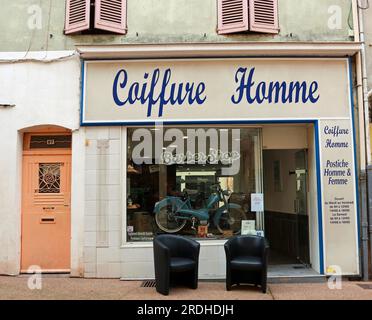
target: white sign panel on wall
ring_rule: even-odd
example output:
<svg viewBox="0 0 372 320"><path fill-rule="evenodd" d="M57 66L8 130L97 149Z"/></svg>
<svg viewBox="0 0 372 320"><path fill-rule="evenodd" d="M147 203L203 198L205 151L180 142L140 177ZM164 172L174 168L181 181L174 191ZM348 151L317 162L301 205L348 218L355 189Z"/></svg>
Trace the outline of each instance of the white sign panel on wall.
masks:
<svg viewBox="0 0 372 320"><path fill-rule="evenodd" d="M126 124L139 123L170 122L237 121L259 119L313 119L331 117L349 117L348 98L348 68L347 59L209 59L175 60L115 61L87 61L84 68L82 124L122 123Z"/></svg>
<svg viewBox="0 0 372 320"><path fill-rule="evenodd" d="M359 269L358 264L358 250L356 186L353 134L350 120L339 120L337 121L321 121L319 129L320 130L321 150L322 202L323 212L325 255L326 269L330 266L339 266L344 274L357 274Z"/></svg>

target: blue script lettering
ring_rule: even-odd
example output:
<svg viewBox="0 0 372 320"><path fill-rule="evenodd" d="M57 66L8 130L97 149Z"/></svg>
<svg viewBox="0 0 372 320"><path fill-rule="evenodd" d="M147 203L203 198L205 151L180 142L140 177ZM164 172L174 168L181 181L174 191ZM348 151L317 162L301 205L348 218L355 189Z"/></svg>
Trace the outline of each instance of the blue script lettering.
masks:
<svg viewBox="0 0 372 320"><path fill-rule="evenodd" d="M190 106L195 104L202 105L206 100L205 92L206 88L205 83L201 82L197 84L188 82L186 83L177 83L171 82L172 70L167 68L163 73L158 68L153 71L151 78L149 73L144 74L144 81L142 84L135 82L128 84L128 72L123 69L118 71L114 79L113 86L113 98L116 105L120 107L127 105L133 105L138 101L143 105L147 105L147 117L151 117L154 106L158 105L158 116L161 117L163 116L164 107L168 105L177 105L181 106L186 101Z"/></svg>
<svg viewBox="0 0 372 320"><path fill-rule="evenodd" d="M238 85L236 92L231 98L231 101L235 104L241 103L244 98L250 104L256 103L261 104L266 101L271 104L276 104L280 103L284 104L289 103L297 103L301 102L304 103L310 102L314 104L319 100L320 96L318 92L319 86L318 82L314 81L309 85L306 81L301 82L299 81L293 81L288 83L284 81L281 82L277 81L268 82L260 82L256 85L254 78L255 68L251 68L247 76L248 69L242 67L237 70L235 77L235 81Z"/></svg>

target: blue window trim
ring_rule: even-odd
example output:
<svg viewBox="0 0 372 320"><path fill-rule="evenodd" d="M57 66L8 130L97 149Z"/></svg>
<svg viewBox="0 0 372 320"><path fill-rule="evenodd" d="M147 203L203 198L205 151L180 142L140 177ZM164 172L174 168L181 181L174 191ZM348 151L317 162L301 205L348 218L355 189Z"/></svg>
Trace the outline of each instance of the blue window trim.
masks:
<svg viewBox="0 0 372 320"><path fill-rule="evenodd" d="M319 124L319 121L315 121L314 124L315 149L316 159L316 167L317 175L316 173L317 183L317 196L318 218L318 227L319 249L319 264L320 274L324 274L324 249L323 226L323 200L322 195L323 195L321 175L322 171L321 171L320 148Z"/></svg>

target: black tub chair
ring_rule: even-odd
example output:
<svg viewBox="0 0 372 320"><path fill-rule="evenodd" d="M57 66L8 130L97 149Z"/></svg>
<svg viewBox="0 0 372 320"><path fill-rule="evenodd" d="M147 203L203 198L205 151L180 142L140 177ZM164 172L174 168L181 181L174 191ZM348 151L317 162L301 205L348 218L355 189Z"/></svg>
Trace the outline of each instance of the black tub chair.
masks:
<svg viewBox="0 0 372 320"><path fill-rule="evenodd" d="M224 246L226 255L226 289L231 291L231 286L235 284L247 283L250 284L260 285L263 293L266 293L267 285L267 264L269 247L265 238L256 236L236 236L227 241Z"/></svg>
<svg viewBox="0 0 372 320"><path fill-rule="evenodd" d="M196 289L198 285L198 263L200 247L199 243L193 240L184 237L173 235L164 234L155 237L153 241L155 274L156 284L156 291L164 295L168 295L170 285L176 283L183 284L194 289Z"/></svg>

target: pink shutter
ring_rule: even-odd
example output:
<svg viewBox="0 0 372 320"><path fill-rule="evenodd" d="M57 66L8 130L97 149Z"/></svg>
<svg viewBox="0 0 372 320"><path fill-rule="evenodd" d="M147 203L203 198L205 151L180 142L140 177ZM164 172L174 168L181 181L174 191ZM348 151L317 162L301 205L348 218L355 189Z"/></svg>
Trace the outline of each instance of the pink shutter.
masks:
<svg viewBox="0 0 372 320"><path fill-rule="evenodd" d="M266 33L278 33L279 31L278 5L278 0L249 0L250 19L249 20L249 29L250 31Z"/></svg>
<svg viewBox="0 0 372 320"><path fill-rule="evenodd" d="M218 0L218 34L223 34L234 33L248 30L248 0Z"/></svg>
<svg viewBox="0 0 372 320"><path fill-rule="evenodd" d="M95 28L121 34L126 34L127 29L126 24L127 16L126 18L127 9L127 5L126 0L96 0L95 7L96 5L95 18Z"/></svg>
<svg viewBox="0 0 372 320"><path fill-rule="evenodd" d="M65 31L65 34L69 34L89 29L90 11L90 0L67 0L66 3Z"/></svg>

